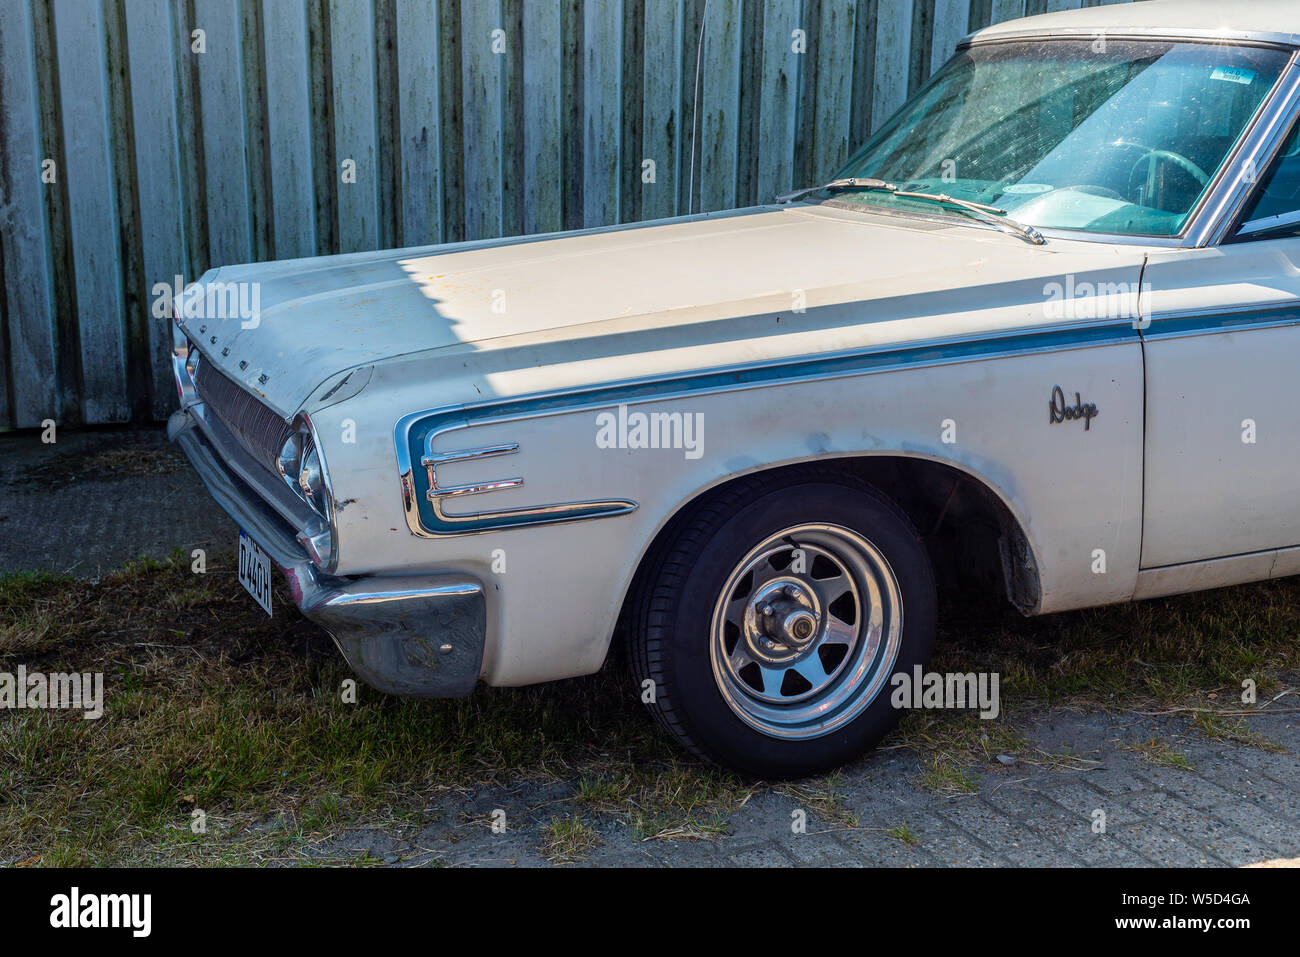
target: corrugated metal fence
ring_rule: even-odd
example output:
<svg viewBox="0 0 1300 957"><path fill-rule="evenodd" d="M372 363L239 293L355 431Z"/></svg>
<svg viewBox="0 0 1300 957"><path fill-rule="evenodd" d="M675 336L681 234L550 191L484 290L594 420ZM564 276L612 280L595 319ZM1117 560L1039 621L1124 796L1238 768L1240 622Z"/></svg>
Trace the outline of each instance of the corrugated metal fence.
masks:
<svg viewBox="0 0 1300 957"><path fill-rule="evenodd" d="M154 284L196 279L210 265L575 228L753 204L825 177L946 58L967 30L1026 14L1081 5L1079 0L708 0L524 0L0 0L0 376L0 427L34 427L42 421L104 423L163 417L173 405L167 320L153 315ZM691 144L697 74L700 136Z"/></svg>

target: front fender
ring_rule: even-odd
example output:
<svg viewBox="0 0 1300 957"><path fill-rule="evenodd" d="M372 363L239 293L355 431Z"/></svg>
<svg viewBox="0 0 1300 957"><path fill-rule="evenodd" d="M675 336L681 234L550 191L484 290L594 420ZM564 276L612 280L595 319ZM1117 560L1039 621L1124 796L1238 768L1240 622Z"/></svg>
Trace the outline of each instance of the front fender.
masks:
<svg viewBox="0 0 1300 957"><path fill-rule="evenodd" d="M636 506L610 515L562 523L478 524L471 533L429 541L409 532L393 476L383 521L399 533L387 539L389 563L423 554L429 571L454 570L474 574L486 583L491 633L484 665L490 684L521 684L592 672L603 662L623 599L650 542L681 508L713 487L739 476L778 466L853 456L900 455L946 463L989 488L1018 522L1037 567L1040 589L1036 612L1049 612L1127 600L1135 591L1141 537L1142 357L1137 337L1118 330L1113 338L1094 337L1049 351L962 356L800 376L747 377L696 391L675 390L670 382L627 395L614 391L472 408L454 443L483 448L519 445L507 459L448 461L438 469L440 484L471 485L519 476L523 483L451 503L462 514L542 507L585 500L624 501ZM1056 388L1096 409L1088 418L1059 417L1051 404ZM639 431L638 413L660 417L659 432ZM696 433L672 442L677 421L696 424Z"/></svg>

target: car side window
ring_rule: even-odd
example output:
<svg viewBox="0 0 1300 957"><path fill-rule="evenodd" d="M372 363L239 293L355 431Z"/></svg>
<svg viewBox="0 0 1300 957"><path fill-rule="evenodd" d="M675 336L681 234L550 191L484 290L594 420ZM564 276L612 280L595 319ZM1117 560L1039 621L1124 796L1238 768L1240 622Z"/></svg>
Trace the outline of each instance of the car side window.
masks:
<svg viewBox="0 0 1300 957"><path fill-rule="evenodd" d="M1288 135L1281 149L1258 184L1240 219L1240 224L1232 236L1232 241L1237 242L1300 236L1300 134L1300 121Z"/></svg>

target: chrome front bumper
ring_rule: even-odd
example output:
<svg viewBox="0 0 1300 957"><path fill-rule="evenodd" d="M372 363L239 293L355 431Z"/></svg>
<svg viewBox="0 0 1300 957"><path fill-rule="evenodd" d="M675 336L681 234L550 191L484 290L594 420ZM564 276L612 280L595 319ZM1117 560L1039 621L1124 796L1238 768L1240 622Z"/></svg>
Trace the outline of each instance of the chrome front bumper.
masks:
<svg viewBox="0 0 1300 957"><path fill-rule="evenodd" d="M286 520L264 502L251 485L230 468L200 428L194 413L184 408L169 419L168 436L183 450L218 504L268 553L285 574L298 609L329 632L352 669L366 684L389 694L438 698L466 696L474 689L481 671L486 633L486 606L481 584L469 576L448 574L423 577L381 577L339 578L319 572Z"/></svg>

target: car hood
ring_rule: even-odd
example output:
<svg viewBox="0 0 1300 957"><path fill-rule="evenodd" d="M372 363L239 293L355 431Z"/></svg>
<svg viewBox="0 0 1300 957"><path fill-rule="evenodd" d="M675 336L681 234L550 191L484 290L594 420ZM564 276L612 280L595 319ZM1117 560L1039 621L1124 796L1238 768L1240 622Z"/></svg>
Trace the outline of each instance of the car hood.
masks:
<svg viewBox="0 0 1300 957"><path fill-rule="evenodd" d="M182 326L210 362L286 417L339 391L344 375L357 368L404 359L460 352L490 366L492 353L522 345L566 347L570 360L588 345L591 358L629 352L606 346L637 334L725 347L736 360L763 359L748 340L764 326L751 322L759 317L808 332L821 327L841 331L822 344L828 350L844 343L844 326L885 319L908 320L911 332L892 324L886 338L934 338L944 333L953 316L981 314L989 324L1042 325L1046 285L1055 277L1119 274L1135 283L1143 257L1138 249L1057 240L1041 248L999 231L813 205L753 209L572 233L226 267L205 274L199 287L217 292L214 302L243 303L244 311L222 318L202 313L182 318ZM787 343L801 350L821 347L806 339Z"/></svg>

